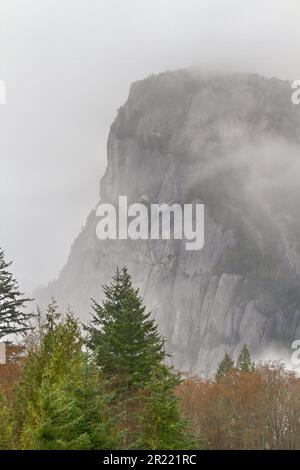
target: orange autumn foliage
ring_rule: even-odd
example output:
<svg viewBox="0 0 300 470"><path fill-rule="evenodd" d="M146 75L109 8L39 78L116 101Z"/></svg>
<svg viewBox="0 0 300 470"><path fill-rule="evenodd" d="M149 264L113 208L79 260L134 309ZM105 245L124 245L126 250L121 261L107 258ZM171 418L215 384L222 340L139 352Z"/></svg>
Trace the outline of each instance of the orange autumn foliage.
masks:
<svg viewBox="0 0 300 470"><path fill-rule="evenodd" d="M191 422L192 430L204 443L204 447L211 449L300 449L300 378L293 373L286 370L280 363L267 363L258 366L252 372L240 373L234 369L219 381L202 379L198 377L190 377L179 386L178 391L182 404L182 411L185 417Z"/></svg>
<svg viewBox="0 0 300 470"><path fill-rule="evenodd" d="M24 351L24 347L11 344L7 344L7 360L6 364L0 364L0 390L8 399L11 398L13 392L18 383L20 377L21 371L21 365L24 359L23 355Z"/></svg>

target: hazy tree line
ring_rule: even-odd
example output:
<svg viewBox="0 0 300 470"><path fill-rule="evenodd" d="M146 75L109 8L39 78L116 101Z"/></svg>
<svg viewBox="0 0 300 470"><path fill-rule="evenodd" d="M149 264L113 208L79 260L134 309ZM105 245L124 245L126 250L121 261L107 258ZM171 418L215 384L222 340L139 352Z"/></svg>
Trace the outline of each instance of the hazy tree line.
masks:
<svg viewBox="0 0 300 470"><path fill-rule="evenodd" d="M211 448L217 449L300 448L300 380L279 364L255 364L246 345L242 350L235 364L227 353L213 378L183 377L167 365L167 358L164 341L159 334L156 324L144 307L139 291L134 288L127 269L117 270L110 284L104 286L104 300L101 305L93 299L91 320L88 325L82 326L71 311L61 313L54 300L45 311L30 315L23 310L29 299L24 297L10 271L10 266L5 260L4 253L0 250L0 338L12 333L19 334L18 355L4 368L0 365L0 449L188 449Z"/></svg>

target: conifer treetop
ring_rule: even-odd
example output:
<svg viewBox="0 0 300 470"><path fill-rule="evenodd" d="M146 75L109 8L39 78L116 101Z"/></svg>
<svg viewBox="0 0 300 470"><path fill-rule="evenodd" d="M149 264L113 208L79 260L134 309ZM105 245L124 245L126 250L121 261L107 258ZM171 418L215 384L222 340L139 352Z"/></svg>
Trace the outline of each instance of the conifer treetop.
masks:
<svg viewBox="0 0 300 470"><path fill-rule="evenodd" d="M4 251L0 249L0 338L10 334L16 334L25 331L29 329L28 321L32 314L25 313L24 308L26 303L32 299L22 297L24 294L20 291L19 286L9 269L12 263L5 262L5 258Z"/></svg>
<svg viewBox="0 0 300 470"><path fill-rule="evenodd" d="M240 352L237 360L236 367L239 372L249 372L253 371L255 366L254 361L252 361L251 355L249 350L246 344L245 344Z"/></svg>
<svg viewBox="0 0 300 470"><path fill-rule="evenodd" d="M93 299L92 304L93 312L91 324L87 328L89 336L88 345L95 355L97 363L102 370L110 375L117 375L128 381L128 385L133 386L143 382L148 378L152 368L162 363L166 356L164 349L164 340L160 337L156 323L146 309L139 294L139 290L133 287L131 278L126 267L117 269L111 283L103 287L105 297L101 306Z"/></svg>

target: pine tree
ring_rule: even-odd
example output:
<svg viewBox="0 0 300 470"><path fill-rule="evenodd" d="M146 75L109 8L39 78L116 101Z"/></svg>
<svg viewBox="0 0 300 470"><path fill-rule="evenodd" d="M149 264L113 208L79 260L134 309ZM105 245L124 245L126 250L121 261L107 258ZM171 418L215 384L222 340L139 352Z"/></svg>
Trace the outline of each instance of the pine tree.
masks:
<svg viewBox="0 0 300 470"><path fill-rule="evenodd" d="M133 288L131 278L125 266L120 272L118 268L111 284L104 286L105 299L102 306L93 300L92 307L94 312L91 324L87 329L89 334L88 345L94 353L97 363L103 372L111 377L116 377L120 384L127 389L138 387L147 381L153 367L162 363L166 356L164 349L164 342L158 334L157 326L146 310L139 295L139 291Z"/></svg>
<svg viewBox="0 0 300 470"><path fill-rule="evenodd" d="M167 356L164 350L164 342L159 335L156 323L150 317L150 313L147 313L137 290L133 288L131 278L126 268L122 268L121 272L118 268L111 284L104 287L105 299L102 306L93 301L94 313L92 323L87 329L89 333L88 345L95 355L96 362L111 384L117 398L117 405L114 410L120 417L120 426L123 431L123 448L173 449L186 447L192 442L187 425L180 415L178 402L175 391L180 380L178 375L164 364Z"/></svg>
<svg viewBox="0 0 300 470"><path fill-rule="evenodd" d="M225 353L223 360L219 363L215 377L217 381L218 380L219 380L226 376L234 367L234 363L231 357L228 353Z"/></svg>
<svg viewBox="0 0 300 470"><path fill-rule="evenodd" d="M252 360L250 352L247 346L245 344L239 354L236 365L236 369L240 372L250 372L254 370L254 363Z"/></svg>
<svg viewBox="0 0 300 470"><path fill-rule="evenodd" d="M146 386L144 390L142 411L139 415L139 426L136 433L137 437L134 447L138 449L161 450L167 450L194 449L198 447L195 440L192 436L188 429L187 423L181 416L179 399L174 392L180 381L179 375L172 373L166 368L161 368L157 370L153 370Z"/></svg>
<svg viewBox="0 0 300 470"><path fill-rule="evenodd" d="M22 404L17 411L20 421L19 425L21 432L20 440L22 449L107 449L115 447L118 442L118 434L109 412L109 406L110 398L99 379L99 372L82 349L83 341L78 323L70 313L63 317L57 313L53 304L48 310L46 316L46 323L43 327L44 331L40 345L34 347L30 352L24 369L23 378L17 394L17 402Z"/></svg>
<svg viewBox="0 0 300 470"><path fill-rule="evenodd" d="M113 421L109 413L109 400L104 389L99 382L98 373L85 363L76 365L72 364L68 373L55 382L50 377L47 371L42 381L38 395L37 408L32 421L29 420L23 430L22 437L23 447L27 448L42 449L73 450L106 449L114 448L118 442L117 438L118 434L113 428Z"/></svg>
<svg viewBox="0 0 300 470"><path fill-rule="evenodd" d="M0 248L0 338L12 333L17 333L26 331L28 328L28 321L31 315L24 313L24 306L30 299L24 298L22 293L20 292L18 284L9 270L11 264L5 261L4 253Z"/></svg>

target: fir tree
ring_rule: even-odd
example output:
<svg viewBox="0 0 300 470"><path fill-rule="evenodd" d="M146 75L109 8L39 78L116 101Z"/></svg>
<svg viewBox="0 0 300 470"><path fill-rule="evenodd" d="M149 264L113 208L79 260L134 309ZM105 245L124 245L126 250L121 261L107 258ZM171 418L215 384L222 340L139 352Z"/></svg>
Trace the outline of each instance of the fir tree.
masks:
<svg viewBox="0 0 300 470"><path fill-rule="evenodd" d="M118 440L116 430L109 412L109 406L110 398L104 389L104 384L99 381L99 374L96 368L89 360L87 354L82 350L83 342L78 323L70 313L63 317L59 315L53 305L48 309L41 343L30 351L24 370L23 377L17 393L17 402L21 404L17 414L22 417L19 426L21 430L21 449L108 449L117 446Z"/></svg>
<svg viewBox="0 0 300 470"><path fill-rule="evenodd" d="M139 427L137 433L137 440L134 448L156 450L163 449L168 450L193 449L197 448L195 439L194 439L188 429L187 423L181 416L179 399L174 392L180 381L179 375L172 373L166 368L161 368L157 370L153 370L144 391L142 412L139 415Z"/></svg>
<svg viewBox="0 0 300 470"><path fill-rule="evenodd" d="M156 323L150 317L150 313L147 313L137 290L133 288L131 278L126 268L122 268L121 272L118 268L111 284L104 287L105 298L102 306L93 301L94 313L92 323L88 328L89 336L88 345L94 353L98 365L111 383L117 397L117 404L114 410L120 417L120 426L123 431L123 448L173 449L186 447L192 442L187 425L180 415L178 400L175 392L180 380L178 375L165 365L166 354L164 350L164 342L159 335Z"/></svg>
<svg viewBox="0 0 300 470"><path fill-rule="evenodd" d="M116 377L120 384L127 389L138 387L147 381L153 367L160 365L165 358L164 343L158 333L157 326L146 310L139 295L139 291L133 288L131 278L125 266L120 272L118 268L111 284L104 286L105 299L102 306L93 300L92 307L94 312L91 323L87 328L89 336L88 345L94 353L97 364L105 374Z"/></svg>
<svg viewBox="0 0 300 470"><path fill-rule="evenodd" d="M226 376L234 367L234 363L231 357L228 353L225 353L223 360L219 363L215 377L217 381L218 380L219 380Z"/></svg>
<svg viewBox="0 0 300 470"><path fill-rule="evenodd" d="M12 333L17 333L26 331L28 328L28 321L31 315L24 313L24 306L30 299L24 298L22 293L21 293L17 282L9 270L11 264L5 261L4 253L0 248L0 338Z"/></svg>
<svg viewBox="0 0 300 470"><path fill-rule="evenodd" d="M250 352L247 346L245 344L239 354L236 365L236 369L240 372L250 372L254 370L254 363L252 360Z"/></svg>

